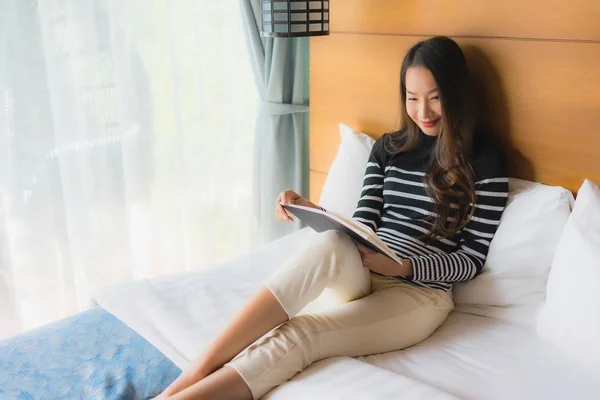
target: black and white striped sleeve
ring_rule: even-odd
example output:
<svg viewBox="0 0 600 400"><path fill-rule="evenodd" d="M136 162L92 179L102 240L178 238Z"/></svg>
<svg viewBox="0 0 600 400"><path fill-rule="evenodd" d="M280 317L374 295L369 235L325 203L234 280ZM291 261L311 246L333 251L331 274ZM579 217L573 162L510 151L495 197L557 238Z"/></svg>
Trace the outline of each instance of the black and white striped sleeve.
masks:
<svg viewBox="0 0 600 400"><path fill-rule="evenodd" d="M487 173L479 175L475 184L476 200L474 215L463 230L457 250L451 253L433 253L420 256L410 257L413 268L412 281L431 282L450 282L467 281L472 279L480 273L485 263L491 241L499 225L501 216L506 205L508 194L508 180L506 167L503 158L489 157L486 164Z"/></svg>
<svg viewBox="0 0 600 400"><path fill-rule="evenodd" d="M375 143L371 151L369 159L367 163L363 181L362 191L352 218L362 223L376 231L379 226L384 203L383 194L385 159L383 144L384 137L382 135Z"/></svg>

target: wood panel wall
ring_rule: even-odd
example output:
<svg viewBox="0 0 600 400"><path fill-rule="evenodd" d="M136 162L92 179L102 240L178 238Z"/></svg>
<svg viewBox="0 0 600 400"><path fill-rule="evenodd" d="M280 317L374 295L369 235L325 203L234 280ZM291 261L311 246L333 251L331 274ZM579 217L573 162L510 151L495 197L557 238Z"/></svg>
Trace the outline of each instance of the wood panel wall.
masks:
<svg viewBox="0 0 600 400"><path fill-rule="evenodd" d="M330 165L335 156L339 142L338 123L343 122L376 138L386 132L397 129L399 122L399 69L406 50L419 40L435 35L450 35L460 44L479 83L487 105L490 132L501 138L508 156L512 176L563 186L576 191L585 177L600 182L600 0L549 1L511 0L492 2L473 0L438 1L432 0L342 0L331 0L332 27L330 36L311 39L311 91L310 138L311 200L317 202Z"/></svg>

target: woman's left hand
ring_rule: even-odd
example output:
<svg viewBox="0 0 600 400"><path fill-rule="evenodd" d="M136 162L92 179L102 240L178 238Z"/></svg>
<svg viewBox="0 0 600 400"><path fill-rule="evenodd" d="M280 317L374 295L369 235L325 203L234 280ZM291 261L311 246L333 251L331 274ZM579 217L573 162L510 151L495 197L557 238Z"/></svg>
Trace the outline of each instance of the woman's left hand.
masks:
<svg viewBox="0 0 600 400"><path fill-rule="evenodd" d="M388 257L377 252L355 241L355 244L360 254L364 266L374 272L388 276L412 276L412 266L410 260L404 259L401 265Z"/></svg>

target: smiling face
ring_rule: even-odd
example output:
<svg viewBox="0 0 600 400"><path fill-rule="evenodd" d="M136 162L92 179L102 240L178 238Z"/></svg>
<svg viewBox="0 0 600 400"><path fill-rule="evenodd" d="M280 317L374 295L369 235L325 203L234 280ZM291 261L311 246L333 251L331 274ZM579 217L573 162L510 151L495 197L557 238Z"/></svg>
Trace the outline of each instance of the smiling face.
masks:
<svg viewBox="0 0 600 400"><path fill-rule="evenodd" d="M435 136L439 135L441 131L442 121L442 109L440 97L436 82L432 74L428 69L417 66L407 68L405 77L406 97L406 111L409 116L420 128L426 135Z"/></svg>

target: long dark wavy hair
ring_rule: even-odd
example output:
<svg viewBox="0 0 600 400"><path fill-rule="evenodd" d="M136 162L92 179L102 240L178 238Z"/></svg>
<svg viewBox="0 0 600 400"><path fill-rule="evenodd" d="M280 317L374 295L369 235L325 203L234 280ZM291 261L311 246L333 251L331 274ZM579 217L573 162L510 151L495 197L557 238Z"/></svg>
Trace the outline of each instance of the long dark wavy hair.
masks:
<svg viewBox="0 0 600 400"><path fill-rule="evenodd" d="M401 69L400 85L402 122L399 132L385 136L384 146L386 151L393 154L410 150L419 145L421 138L420 128L408 115L406 107L406 73L410 67L423 67L431 72L436 82L440 97L442 113L441 130L432 153L431 166L425 177L426 191L434 199L436 216L432 221L433 227L431 233L421 238L428 241L436 236L450 237L466 226L474 213L475 196L473 158L474 131L477 121L475 97L464 54L456 42L446 37L435 37L415 44L406 54Z"/></svg>

